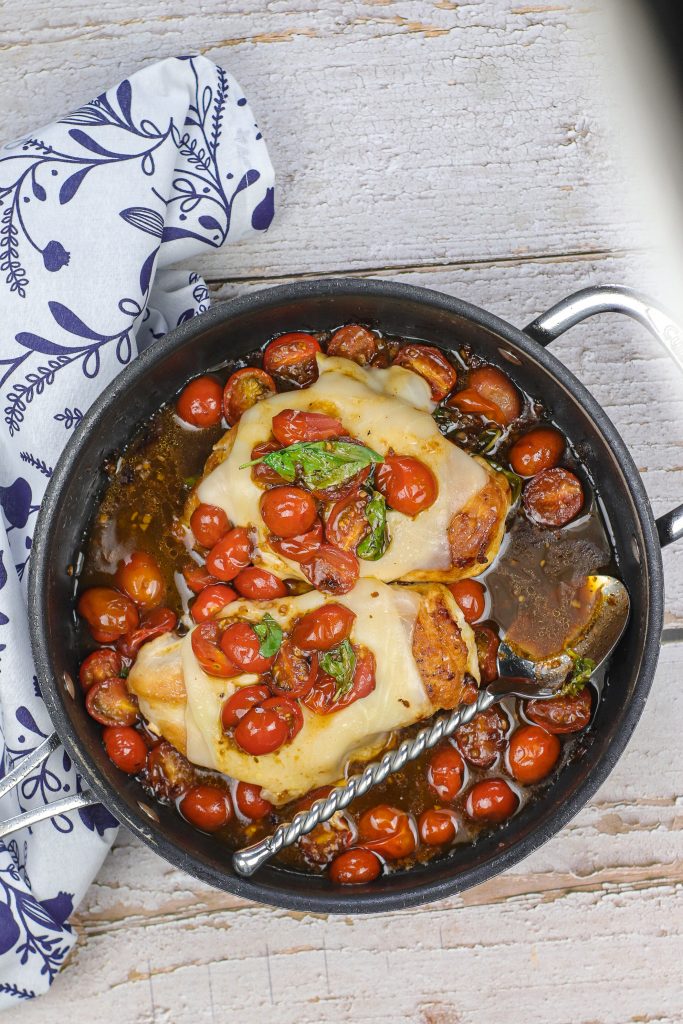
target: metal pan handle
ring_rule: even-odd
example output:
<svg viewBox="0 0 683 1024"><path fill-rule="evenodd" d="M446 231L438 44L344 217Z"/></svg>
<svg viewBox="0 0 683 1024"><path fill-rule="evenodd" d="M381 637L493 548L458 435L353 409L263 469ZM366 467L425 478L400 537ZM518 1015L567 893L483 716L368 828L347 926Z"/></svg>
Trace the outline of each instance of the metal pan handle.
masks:
<svg viewBox="0 0 683 1024"><path fill-rule="evenodd" d="M670 354L678 366L683 372L683 331L670 316L646 296L627 288L615 286L604 286L583 289L565 298L542 314L525 327L524 331L541 345L546 346L571 327L593 315L606 312L616 312L630 317L645 326ZM683 504L655 520L662 548L683 537Z"/></svg>

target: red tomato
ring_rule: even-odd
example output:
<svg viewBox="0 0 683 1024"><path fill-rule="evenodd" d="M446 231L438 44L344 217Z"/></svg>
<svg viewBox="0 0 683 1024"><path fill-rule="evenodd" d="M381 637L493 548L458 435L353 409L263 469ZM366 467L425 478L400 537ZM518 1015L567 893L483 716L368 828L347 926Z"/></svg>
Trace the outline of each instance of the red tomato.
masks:
<svg viewBox="0 0 683 1024"><path fill-rule="evenodd" d="M465 766L462 758L456 749L447 742L436 750L431 756L427 772L427 780L430 787L441 800L450 802L455 799L462 786L465 772Z"/></svg>
<svg viewBox="0 0 683 1024"><path fill-rule="evenodd" d="M468 723L459 727L455 734L455 743L467 762L477 767L485 769L492 766L505 746L505 738L510 726L508 719L500 708L494 706L478 714Z"/></svg>
<svg viewBox="0 0 683 1024"><path fill-rule="evenodd" d="M123 656L132 660L136 658L141 646L155 638L173 630L177 623L177 615L168 607L157 607L143 615L138 628L128 633L116 642L117 649Z"/></svg>
<svg viewBox="0 0 683 1024"><path fill-rule="evenodd" d="M524 489L523 496L524 507L530 519L538 524L553 527L562 527L575 518L583 506L584 498L582 484L575 474L563 468L545 469L528 482Z"/></svg>
<svg viewBox="0 0 683 1024"><path fill-rule="evenodd" d="M484 613L486 601L486 589L480 582L470 579L466 579L447 585L460 608L467 623L473 623L480 619Z"/></svg>
<svg viewBox="0 0 683 1024"><path fill-rule="evenodd" d="M382 873L382 864L378 857L369 850L361 849L352 849L339 854L332 863L329 870L330 879L334 884L341 885L367 884L375 880Z"/></svg>
<svg viewBox="0 0 683 1024"><path fill-rule="evenodd" d="M481 681L484 685L498 678L497 657L500 641L498 636L492 628L485 625L478 626L474 631Z"/></svg>
<svg viewBox="0 0 683 1024"><path fill-rule="evenodd" d="M326 604L307 613L297 622L292 631L291 637L295 644L305 650L326 651L336 646L349 637L356 617L355 613L343 605L334 602Z"/></svg>
<svg viewBox="0 0 683 1024"><path fill-rule="evenodd" d="M321 522L317 521L311 530L305 533L297 535L291 538L278 538L271 535L268 539L268 543L273 550L284 557L296 562L300 563L305 561L320 548L323 542L323 527Z"/></svg>
<svg viewBox="0 0 683 1024"><path fill-rule="evenodd" d="M362 814L358 822L359 839L363 846L379 854L387 860L397 860L408 856L414 852L417 844L414 825L410 816L403 811L384 804L380 804Z"/></svg>
<svg viewBox="0 0 683 1024"><path fill-rule="evenodd" d="M162 574L155 560L147 552L135 551L127 559L120 563L115 578L117 585L140 609L147 610L153 608L160 604L164 596L165 586Z"/></svg>
<svg viewBox="0 0 683 1024"><path fill-rule="evenodd" d="M206 548L212 548L228 530L231 526L224 510L216 505L201 503L193 512L190 519L190 526L195 537L199 544Z"/></svg>
<svg viewBox="0 0 683 1024"><path fill-rule="evenodd" d="M227 824L232 817L233 813L229 793L216 786L201 784L190 789L180 801L179 810L186 819L197 828L206 832L215 832Z"/></svg>
<svg viewBox="0 0 683 1024"><path fill-rule="evenodd" d="M245 817L251 820L259 820L270 814L274 809L273 805L261 795L261 787L243 782L238 782L235 791L235 802L240 813Z"/></svg>
<svg viewBox="0 0 683 1024"><path fill-rule="evenodd" d="M352 686L346 694L335 699L337 684L335 680L324 672L320 672L317 680L312 690L302 699L302 703L312 712L323 715L331 714L368 695L375 690L376 682L375 672L376 668L375 659L371 651L364 649L356 650L357 661Z"/></svg>
<svg viewBox="0 0 683 1024"><path fill-rule="evenodd" d="M238 422L244 413L260 401L276 393L276 386L270 374L261 369L253 367L245 367L233 373L228 380L222 394L222 402L223 412L226 420L231 426Z"/></svg>
<svg viewBox="0 0 683 1024"><path fill-rule="evenodd" d="M86 657L79 670L79 678L82 688L86 691L95 683L103 681L104 679L120 675L123 667L123 659L117 651L110 649L95 650Z"/></svg>
<svg viewBox="0 0 683 1024"><path fill-rule="evenodd" d="M154 746L149 752L144 772L143 782L146 787L151 790L158 799L166 801L175 800L195 783L197 776L196 770L184 756L167 741L163 741Z"/></svg>
<svg viewBox="0 0 683 1024"><path fill-rule="evenodd" d="M511 772L514 778L523 785L531 785L546 777L552 771L560 756L561 746L557 736L536 725L526 725L516 729L511 738L508 751L508 760Z"/></svg>
<svg viewBox="0 0 683 1024"><path fill-rule="evenodd" d="M429 809L423 812L418 821L418 832L422 842L430 846L437 846L452 842L457 832L457 818L453 811L447 808Z"/></svg>
<svg viewBox="0 0 683 1024"><path fill-rule="evenodd" d="M291 538L310 531L318 518L316 504L310 493L302 488L290 485L282 485L268 490L261 496L260 507L261 515L268 530L277 536L285 538Z"/></svg>
<svg viewBox="0 0 683 1024"><path fill-rule="evenodd" d="M576 695L561 695L548 700L531 700L526 703L525 708L526 715L535 723L543 727L549 732L555 734L567 734L577 732L585 728L590 722L592 704L591 691L587 685Z"/></svg>
<svg viewBox="0 0 683 1024"><path fill-rule="evenodd" d="M220 647L231 663L235 665L240 671L260 674L268 671L273 663L275 656L265 657L260 653L260 641L251 624L244 621L238 621L229 625L220 639Z"/></svg>
<svg viewBox="0 0 683 1024"><path fill-rule="evenodd" d="M352 589L360 575L360 569L357 557L351 552L341 550L329 544L322 544L313 554L309 556L301 564L303 573L311 584L319 590L337 595L345 594Z"/></svg>
<svg viewBox="0 0 683 1024"><path fill-rule="evenodd" d="M517 796L505 780L498 778L483 780L475 784L468 793L465 806L466 812L473 820L490 824L499 823L513 815L517 808L519 801Z"/></svg>
<svg viewBox="0 0 683 1024"><path fill-rule="evenodd" d="M355 552L358 545L370 531L371 528L365 513L370 497L365 491L355 490L350 495L343 497L334 504L330 510L326 521L325 530L326 539L332 544L340 549Z"/></svg>
<svg viewBox="0 0 683 1024"><path fill-rule="evenodd" d="M448 406L455 407L467 415L480 415L502 426L506 424L505 415L497 405L477 392L470 388L466 388L451 396L447 402Z"/></svg>
<svg viewBox="0 0 683 1024"><path fill-rule="evenodd" d="M321 350L319 342L313 335L300 332L293 332L280 336L269 343L264 352L263 363L267 371L302 387L312 384L318 377L316 354Z"/></svg>
<svg viewBox="0 0 683 1024"><path fill-rule="evenodd" d="M415 343L410 343L402 347L394 361L394 365L399 365L411 370L424 378L430 386L432 399L436 402L441 401L454 388L457 381L457 375L456 370L444 354L438 349L434 347Z"/></svg>
<svg viewBox="0 0 683 1024"><path fill-rule="evenodd" d="M128 691L125 681L117 676L94 683L86 693L86 708L91 717L101 724L107 726L131 726L136 722L138 715L138 706L136 698Z"/></svg>
<svg viewBox="0 0 683 1024"><path fill-rule="evenodd" d="M319 441L338 437L344 434L343 426L339 420L323 414L319 413L288 409L282 411L272 418L272 431L278 442L285 446L300 442L306 442Z"/></svg>
<svg viewBox="0 0 683 1024"><path fill-rule="evenodd" d="M182 567L182 574L189 589L196 594L199 593L208 586L218 583L217 578L211 575L207 570L205 565L200 565L194 562L191 562Z"/></svg>
<svg viewBox="0 0 683 1024"><path fill-rule="evenodd" d="M143 768L146 762L148 749L141 735L134 728L123 726L114 726L105 728L102 735L104 746L109 757L120 770L133 775L139 773Z"/></svg>
<svg viewBox="0 0 683 1024"><path fill-rule="evenodd" d="M491 366L483 366L470 372L468 380L468 388L494 404L500 411L502 415L502 422L507 425L520 415L522 408L522 403L519 393L507 375L495 367Z"/></svg>
<svg viewBox="0 0 683 1024"><path fill-rule="evenodd" d="M214 617L224 607L236 599L238 595L235 590L225 584L216 583L204 588L190 607L190 612L195 623L203 622Z"/></svg>
<svg viewBox="0 0 683 1024"><path fill-rule="evenodd" d="M272 753L286 743L289 738L289 730L287 721L273 708L265 708L261 705L257 705L249 710L240 720L234 731L233 736L236 744L247 753L256 756Z"/></svg>
<svg viewBox="0 0 683 1024"><path fill-rule="evenodd" d="M369 330L357 324L352 324L340 328L334 333L327 346L327 354L331 356L344 357L350 359L360 365L365 366L375 363L382 352L383 346L380 338Z"/></svg>
<svg viewBox="0 0 683 1024"><path fill-rule="evenodd" d="M395 510L408 516L415 516L431 506L436 500L438 492L437 482L432 472L423 462L408 456L388 455L383 463L378 466L376 472L376 486L386 499L388 505Z"/></svg>
<svg viewBox="0 0 683 1024"><path fill-rule="evenodd" d="M221 415L222 386L216 379L210 376L203 376L190 381L185 387L177 399L176 410L179 417L186 422L192 425L203 428L216 426L220 423Z"/></svg>
<svg viewBox="0 0 683 1024"><path fill-rule="evenodd" d="M239 527L232 529L221 538L213 547L207 556L206 565L209 572L219 580L226 582L233 580L243 568L247 566L251 560L252 546L246 529Z"/></svg>
<svg viewBox="0 0 683 1024"><path fill-rule="evenodd" d="M254 482L264 486L283 483L284 479L279 473L264 462L260 462L251 467L251 475ZM275 451L281 450L282 445L275 441L266 441L254 447L251 452L251 460L256 460Z"/></svg>
<svg viewBox="0 0 683 1024"><path fill-rule="evenodd" d="M260 704L271 696L270 688L264 684L255 684L238 688L223 704L221 715L222 728L226 732L235 727L243 716L252 708Z"/></svg>
<svg viewBox="0 0 683 1024"><path fill-rule="evenodd" d="M250 600L272 600L287 596L288 589L285 583L269 571L254 567L247 567L240 572L234 581L234 586L240 595Z"/></svg>
<svg viewBox="0 0 683 1024"><path fill-rule="evenodd" d="M297 698L305 696L312 688L316 680L318 672L318 656L314 653L308 656L295 644L291 638L286 638L282 644L276 656L271 670L272 676L270 683L270 687L275 694Z"/></svg>
<svg viewBox="0 0 683 1024"><path fill-rule="evenodd" d="M210 675L222 678L227 678L239 674L239 670L235 664L230 661L219 645L220 639L220 628L217 622L210 620L199 624L191 633L191 643L193 652L202 669Z"/></svg>
<svg viewBox="0 0 683 1024"><path fill-rule="evenodd" d="M540 426L531 430L517 440L510 449L508 457L513 471L523 478L533 476L543 470L555 467L562 457L565 447L565 440L559 431L552 427L544 427Z"/></svg>
<svg viewBox="0 0 683 1024"><path fill-rule="evenodd" d="M138 626L139 614L134 604L128 597L109 587L92 587L82 593L78 602L78 612L87 622L93 637L98 643L106 644L111 643Z"/></svg>
<svg viewBox="0 0 683 1024"><path fill-rule="evenodd" d="M273 709L287 723L288 729L288 741L293 740L303 726L304 720L300 705L298 701L287 696L278 695L268 698L263 702L262 707L267 710Z"/></svg>

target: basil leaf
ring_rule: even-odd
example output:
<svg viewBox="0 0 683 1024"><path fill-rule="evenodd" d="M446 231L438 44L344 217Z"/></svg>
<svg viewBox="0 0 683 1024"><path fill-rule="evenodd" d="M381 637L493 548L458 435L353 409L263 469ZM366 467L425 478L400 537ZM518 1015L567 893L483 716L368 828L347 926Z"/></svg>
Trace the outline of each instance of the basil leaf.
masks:
<svg viewBox="0 0 683 1024"><path fill-rule="evenodd" d="M585 686L589 681L596 667L595 661L590 658L580 656L575 652L567 647L566 652L573 660L573 667L570 675L564 684L560 691L560 695L576 696Z"/></svg>
<svg viewBox="0 0 683 1024"><path fill-rule="evenodd" d="M259 646L259 652L264 657L270 657L276 654L280 648L283 634L282 629L269 613L266 613L261 623L254 624L252 627L260 641Z"/></svg>
<svg viewBox="0 0 683 1024"><path fill-rule="evenodd" d="M365 515L371 528L370 533L357 545L356 554L365 560L377 560L386 552L389 542L389 538L386 514L386 502L384 496L377 491L373 491L372 496L365 509Z"/></svg>
<svg viewBox="0 0 683 1024"><path fill-rule="evenodd" d="M337 684L334 696L335 700L347 694L352 687L356 664L356 655L349 640L345 639L341 644L322 655L319 663L324 672L331 676Z"/></svg>
<svg viewBox="0 0 683 1024"><path fill-rule="evenodd" d="M492 459L488 458L488 462L492 469L506 477L511 489L511 506L515 506L521 495L523 482L521 477L512 471L503 467Z"/></svg>
<svg viewBox="0 0 683 1024"><path fill-rule="evenodd" d="M294 482L297 477L310 489L320 490L343 483L367 466L384 461L383 457L368 447L345 441L319 441L315 442L298 442L240 466L241 469L263 462L289 482Z"/></svg>

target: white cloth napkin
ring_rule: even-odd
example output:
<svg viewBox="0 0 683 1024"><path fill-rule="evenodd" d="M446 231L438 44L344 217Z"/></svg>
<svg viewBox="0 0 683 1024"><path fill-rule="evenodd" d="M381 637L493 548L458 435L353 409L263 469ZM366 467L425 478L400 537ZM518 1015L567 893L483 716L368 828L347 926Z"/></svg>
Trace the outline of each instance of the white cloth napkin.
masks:
<svg viewBox="0 0 683 1024"><path fill-rule="evenodd" d="M168 59L144 69L52 125L20 139L0 150L0 623L0 774L4 774L52 731L41 697L30 652L26 611L27 568L36 513L56 459L93 399L137 353L171 328L209 307L207 287L195 273L163 269L178 261L268 227L274 212L273 172L267 150L241 88L231 76L203 57ZM89 886L115 836L116 822L104 808L94 807L40 823L0 845L0 1007L46 991L75 941L67 920ZM0 820L78 790L80 779L61 748L0 803Z"/></svg>

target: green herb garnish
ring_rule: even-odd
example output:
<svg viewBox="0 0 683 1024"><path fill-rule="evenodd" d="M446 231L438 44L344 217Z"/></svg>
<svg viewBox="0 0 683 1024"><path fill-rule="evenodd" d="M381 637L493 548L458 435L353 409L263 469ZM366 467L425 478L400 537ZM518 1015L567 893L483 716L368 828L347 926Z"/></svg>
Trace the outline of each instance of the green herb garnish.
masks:
<svg viewBox="0 0 683 1024"><path fill-rule="evenodd" d="M495 446L502 435L502 429L499 427L487 427L478 435L477 440L476 450L483 454L491 451Z"/></svg>
<svg viewBox="0 0 683 1024"><path fill-rule="evenodd" d="M189 476L185 478L183 482L185 487L189 488L189 489L193 488L199 479L198 474L193 476Z"/></svg>
<svg viewBox="0 0 683 1024"><path fill-rule="evenodd" d="M370 532L358 545L356 550L357 556L366 560L378 560L385 552L389 543L389 537L386 514L386 501L383 495L377 491L373 491L371 498L365 509L365 515L370 527Z"/></svg>
<svg viewBox="0 0 683 1024"><path fill-rule="evenodd" d="M576 696L589 682L596 667L595 661L587 657L583 657L579 655L571 649L567 647L566 652L573 661L573 666L572 671L559 693L564 696Z"/></svg>
<svg viewBox="0 0 683 1024"><path fill-rule="evenodd" d="M331 441L298 442L249 462L238 468L243 469L259 463L264 463L289 482L294 482L298 476L309 489L320 490L343 483L367 466L384 461L383 457L368 447L350 442L329 440Z"/></svg>
<svg viewBox="0 0 683 1024"><path fill-rule="evenodd" d="M269 613L265 613L262 622L252 625L253 629L259 639L259 651L262 657L271 657L277 653L281 646L283 633L280 626Z"/></svg>
<svg viewBox="0 0 683 1024"><path fill-rule="evenodd" d="M510 485L511 491L511 505L514 506L520 498L523 483L522 478L511 470L505 468L489 457L488 462L492 469L506 477Z"/></svg>
<svg viewBox="0 0 683 1024"><path fill-rule="evenodd" d="M349 640L345 639L341 644L322 655L320 659L320 667L335 680L336 684L334 699L338 700L349 692L352 686L356 664L356 655Z"/></svg>

